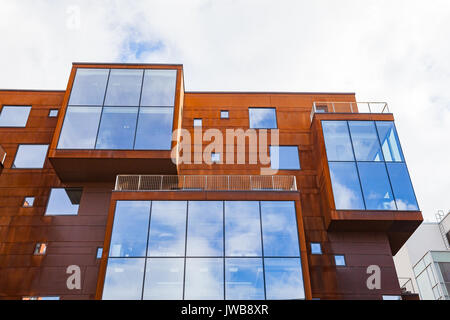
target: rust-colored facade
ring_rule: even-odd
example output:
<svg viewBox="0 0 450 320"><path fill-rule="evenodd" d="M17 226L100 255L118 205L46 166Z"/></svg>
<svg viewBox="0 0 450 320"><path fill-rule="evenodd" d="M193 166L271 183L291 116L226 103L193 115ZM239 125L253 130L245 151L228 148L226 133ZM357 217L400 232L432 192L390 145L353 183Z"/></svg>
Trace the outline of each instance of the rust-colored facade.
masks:
<svg viewBox="0 0 450 320"><path fill-rule="evenodd" d="M397 296L401 294L392 257L400 248L423 220L420 210L336 210L321 120L347 120L394 121L392 113L357 113L355 95L351 93L310 93L184 92L183 65L84 64L74 63L66 91L28 91L0 90L0 106L31 106L31 110L25 127L0 127L0 145L6 153L0 177L0 299L56 296L62 299L101 299L108 258L116 201L121 200L284 200L295 201L305 295L306 299L380 299L384 296ZM292 191L227 191L223 190L115 191L115 179L118 174L149 175L196 175L209 176L260 175L261 164L189 164L172 162L170 150L58 150L58 143L65 117L76 72L80 68L155 69L177 69L177 80L173 118L173 129L186 129L194 135L194 119L202 119L202 130L217 129L225 134L226 129L249 129L249 107L275 108L280 145L298 147L301 170L279 170L275 175L295 176L296 190ZM73 216L46 216L45 212L51 188L83 187L78 214ZM43 169L21 169L12 167L19 144L49 144L48 153ZM379 265L381 272L381 289L370 290L366 284L369 265ZM66 271L69 265L78 265L81 271L81 289L68 289L66 282L69 275ZM317 101L334 103L345 102L343 109L319 113L311 113ZM45 255L34 255L36 243L47 243ZM336 266L333 255L345 255L346 266ZM321 243L322 254L312 254L310 243ZM33 207L23 207L24 197L35 196ZM246 140L246 155L256 151ZM49 117L49 111L58 109L58 117ZM229 111L229 118L220 118L223 110ZM97 257L97 248L103 248L102 257ZM210 142L203 142L203 150ZM193 156L196 151L192 143Z"/></svg>

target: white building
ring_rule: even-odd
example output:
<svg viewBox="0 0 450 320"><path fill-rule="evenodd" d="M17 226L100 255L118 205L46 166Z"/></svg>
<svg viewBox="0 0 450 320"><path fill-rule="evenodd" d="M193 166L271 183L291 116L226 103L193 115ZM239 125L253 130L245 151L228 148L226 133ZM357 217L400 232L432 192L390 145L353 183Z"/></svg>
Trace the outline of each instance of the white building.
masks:
<svg viewBox="0 0 450 320"><path fill-rule="evenodd" d="M400 250L394 257L394 261L401 286L406 291L419 294L422 300L441 300L445 299L450 300L450 211L444 216L444 212L439 212L437 215L438 222L423 222Z"/></svg>

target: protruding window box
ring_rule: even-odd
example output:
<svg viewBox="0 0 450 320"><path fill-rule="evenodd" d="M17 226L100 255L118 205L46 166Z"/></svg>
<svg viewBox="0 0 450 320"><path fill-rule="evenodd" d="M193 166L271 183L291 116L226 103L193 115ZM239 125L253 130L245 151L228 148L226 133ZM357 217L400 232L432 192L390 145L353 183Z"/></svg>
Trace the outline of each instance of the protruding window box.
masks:
<svg viewBox="0 0 450 320"><path fill-rule="evenodd" d="M63 105L58 116L58 122L49 152L49 158L61 181L66 182L89 181L114 181L117 174L176 174L176 165L171 158L171 151L176 142L171 140L173 131L181 127L181 115L184 90L182 65L156 65L138 64L134 65L104 64L82 64L74 63Z"/></svg>

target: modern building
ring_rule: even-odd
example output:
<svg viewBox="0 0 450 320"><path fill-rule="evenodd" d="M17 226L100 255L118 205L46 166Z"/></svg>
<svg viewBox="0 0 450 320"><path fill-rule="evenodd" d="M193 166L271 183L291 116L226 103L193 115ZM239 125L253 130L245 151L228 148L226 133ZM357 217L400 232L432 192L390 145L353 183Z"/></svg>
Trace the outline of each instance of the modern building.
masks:
<svg viewBox="0 0 450 320"><path fill-rule="evenodd" d="M358 103L354 93L251 92L185 92L183 65L73 63L66 91L0 90L0 138L2 167L0 181L0 299L398 299L402 294L392 256L396 254L423 220L413 189L392 114L386 103ZM374 279L375 286L368 285Z"/></svg>
<svg viewBox="0 0 450 320"><path fill-rule="evenodd" d="M423 300L450 300L450 211L445 216L442 210L436 216L438 222L426 222L422 223L395 256L394 260L401 288L405 292L418 293Z"/></svg>

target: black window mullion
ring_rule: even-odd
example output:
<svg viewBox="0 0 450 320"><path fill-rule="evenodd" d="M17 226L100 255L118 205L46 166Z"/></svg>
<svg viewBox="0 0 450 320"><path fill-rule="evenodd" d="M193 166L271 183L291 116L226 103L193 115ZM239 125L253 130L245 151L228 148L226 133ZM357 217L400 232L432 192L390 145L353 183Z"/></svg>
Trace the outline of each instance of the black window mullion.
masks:
<svg viewBox="0 0 450 320"><path fill-rule="evenodd" d="M185 287L186 273L187 255L187 242L188 224L188 220L189 202L191 201L186 201L186 216L185 243L185 248L184 263L183 282L183 287L182 300L185 300Z"/></svg>
<svg viewBox="0 0 450 320"><path fill-rule="evenodd" d="M226 300L226 266L225 255L226 257L225 250L225 201L222 201L223 210L223 288L224 300Z"/></svg>
<svg viewBox="0 0 450 320"><path fill-rule="evenodd" d="M258 201L259 208L260 222L261 241L261 247L262 251L261 255L262 255L261 261L262 259L263 276L264 294L265 301L266 299L267 301L266 288L265 270L264 251L263 237L262 218L261 205L261 201Z"/></svg>
<svg viewBox="0 0 450 320"><path fill-rule="evenodd" d="M97 139L98 141L98 136L100 128L101 122L103 115L104 106L106 98L106 96L109 84L110 77L111 71L111 69L109 69L108 76L105 89L104 97L103 102L101 108L101 112L99 121L97 131L96 137L93 150L94 149L96 149Z"/></svg>
<svg viewBox="0 0 450 320"><path fill-rule="evenodd" d="M141 87L139 101L138 109L137 114L135 130L134 134L133 147L132 147L134 151L136 138L137 133L138 123L140 113L142 96L144 81L145 76L145 72L144 68L142 74Z"/></svg>
<svg viewBox="0 0 450 320"><path fill-rule="evenodd" d="M145 253L144 272L142 289L141 298L142 301L143 299L144 291L145 287L146 269L147 262L148 256L148 249L149 239L150 229L151 217L152 205L152 201L150 201L149 220L148 224L147 241Z"/></svg>

